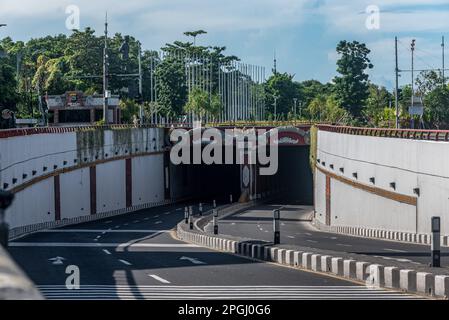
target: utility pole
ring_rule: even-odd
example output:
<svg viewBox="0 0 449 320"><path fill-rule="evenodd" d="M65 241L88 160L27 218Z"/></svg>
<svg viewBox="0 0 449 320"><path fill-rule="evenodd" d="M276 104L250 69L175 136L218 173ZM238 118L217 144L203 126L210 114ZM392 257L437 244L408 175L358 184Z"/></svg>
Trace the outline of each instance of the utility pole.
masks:
<svg viewBox="0 0 449 320"><path fill-rule="evenodd" d="M398 40L396 36L395 39L395 98L396 118L396 129L400 129L399 116L399 99L398 94L399 90L398 85L399 87L399 75L398 56Z"/></svg>
<svg viewBox="0 0 449 320"><path fill-rule="evenodd" d="M443 86L445 86L445 39L443 35L442 38L442 45L441 43L442 49L442 74Z"/></svg>
<svg viewBox="0 0 449 320"><path fill-rule="evenodd" d="M292 99L294 100L294 117L296 121L296 119L297 111L296 113L297 107L297 103L298 99L296 98Z"/></svg>
<svg viewBox="0 0 449 320"><path fill-rule="evenodd" d="M142 107L143 99L143 95L142 78L142 74L141 55L141 45L139 41L138 44L138 59L139 79L139 114L140 124L142 125L144 124L143 113L143 105Z"/></svg>
<svg viewBox="0 0 449 320"><path fill-rule="evenodd" d="M103 63L103 116L104 124L107 125L109 124L108 113L108 100L109 96L108 89L108 19L107 14L106 12L105 23L105 40L104 44Z"/></svg>
<svg viewBox="0 0 449 320"><path fill-rule="evenodd" d="M414 53L415 49L416 41L417 40L413 39L411 45L411 80L412 78L411 87L412 91L411 104L412 108L414 105L414 94L415 96L414 89ZM414 129L414 120L412 117L411 122L411 129Z"/></svg>
<svg viewBox="0 0 449 320"><path fill-rule="evenodd" d="M277 101L279 97L275 95L273 98L274 98L274 119L276 122L277 118Z"/></svg>

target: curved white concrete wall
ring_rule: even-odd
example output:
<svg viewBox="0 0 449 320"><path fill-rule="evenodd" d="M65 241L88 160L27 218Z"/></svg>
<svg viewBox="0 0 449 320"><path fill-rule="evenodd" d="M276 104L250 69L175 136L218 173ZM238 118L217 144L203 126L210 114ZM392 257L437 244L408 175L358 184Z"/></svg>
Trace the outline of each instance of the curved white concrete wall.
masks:
<svg viewBox="0 0 449 320"><path fill-rule="evenodd" d="M320 161L315 171L315 203L316 217L321 223L326 224L326 209L330 204L330 226L341 226L361 227L422 234L430 232L431 216L441 216L442 234L449 234L449 147L449 143L430 141L343 134L318 130L317 157ZM329 178L328 192L330 200L326 207L326 174ZM357 178L352 175L357 172ZM420 189L418 195L415 189ZM374 184L370 179L375 178Z"/></svg>
<svg viewBox="0 0 449 320"><path fill-rule="evenodd" d="M161 204L170 200L165 198L164 155L164 129L153 128L97 130L19 136L0 139L0 188L13 191L16 197L11 207L5 213L13 235L36 229L31 226L49 227L62 224L66 221L75 221L90 220L98 216L127 212L140 208Z"/></svg>

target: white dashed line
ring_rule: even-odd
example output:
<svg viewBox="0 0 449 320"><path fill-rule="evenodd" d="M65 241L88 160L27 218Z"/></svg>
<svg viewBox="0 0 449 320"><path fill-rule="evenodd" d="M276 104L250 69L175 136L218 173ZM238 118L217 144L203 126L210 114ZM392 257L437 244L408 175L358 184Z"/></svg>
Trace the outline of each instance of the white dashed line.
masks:
<svg viewBox="0 0 449 320"><path fill-rule="evenodd" d="M337 246L348 247L352 247L352 245L346 244L337 244Z"/></svg>
<svg viewBox="0 0 449 320"><path fill-rule="evenodd" d="M337 240L339 238L335 237L330 237L331 240Z"/></svg>
<svg viewBox="0 0 449 320"><path fill-rule="evenodd" d="M159 215L155 215L154 218L159 218L160 216Z"/></svg>
<svg viewBox="0 0 449 320"><path fill-rule="evenodd" d="M312 236L312 234L310 233L304 233L305 235Z"/></svg>
<svg viewBox="0 0 449 320"><path fill-rule="evenodd" d="M139 223L140 221L139 220L135 220L135 221L132 222L134 223Z"/></svg>
<svg viewBox="0 0 449 320"><path fill-rule="evenodd" d="M125 260L119 259L119 261L126 265L130 266L133 265L129 262Z"/></svg>
<svg viewBox="0 0 449 320"><path fill-rule="evenodd" d="M388 251L401 253L405 253L406 251L394 249L384 248L385 251Z"/></svg>
<svg viewBox="0 0 449 320"><path fill-rule="evenodd" d="M165 284L170 284L170 282L156 275L149 275L149 276L158 281Z"/></svg>
<svg viewBox="0 0 449 320"><path fill-rule="evenodd" d="M103 249L103 252L107 254L107 255L111 255L111 252L109 250L105 249Z"/></svg>
<svg viewBox="0 0 449 320"><path fill-rule="evenodd" d="M319 241L310 240L306 240L309 242L313 243L317 243Z"/></svg>
<svg viewBox="0 0 449 320"><path fill-rule="evenodd" d="M110 221L106 221L105 224L109 224L113 222L112 220L108 220Z"/></svg>
<svg viewBox="0 0 449 320"><path fill-rule="evenodd" d="M172 213L170 212L165 212L164 215L170 215Z"/></svg>
<svg viewBox="0 0 449 320"><path fill-rule="evenodd" d="M157 221L153 224L161 224L163 222L161 221Z"/></svg>
<svg viewBox="0 0 449 320"><path fill-rule="evenodd" d="M291 239L295 239L295 237L293 236L286 236Z"/></svg>
<svg viewBox="0 0 449 320"><path fill-rule="evenodd" d="M128 223L123 224L126 226L127 226L130 224Z"/></svg>

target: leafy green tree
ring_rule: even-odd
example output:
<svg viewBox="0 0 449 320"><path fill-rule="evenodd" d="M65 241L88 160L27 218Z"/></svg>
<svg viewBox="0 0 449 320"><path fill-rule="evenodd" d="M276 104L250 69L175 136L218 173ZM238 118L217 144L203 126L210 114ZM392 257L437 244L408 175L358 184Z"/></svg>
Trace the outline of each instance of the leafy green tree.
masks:
<svg viewBox="0 0 449 320"><path fill-rule="evenodd" d="M449 87L445 86L439 86L429 93L426 96L424 100L425 111L424 116L427 122L433 127L437 129L449 129Z"/></svg>
<svg viewBox="0 0 449 320"><path fill-rule="evenodd" d="M311 101L308 107L307 111L310 116L312 121L324 122L328 122L340 124L347 124L351 121L351 117L349 113L343 108L339 106L339 103L334 95L327 96L323 95L319 95Z"/></svg>
<svg viewBox="0 0 449 320"><path fill-rule="evenodd" d="M334 90L337 99L342 107L348 110L355 118L361 118L363 106L369 95L368 90L368 74L365 73L366 69L372 69L373 67L368 56L370 51L365 44L354 41L352 42L342 41L336 46L337 53L341 55L340 59L337 62L337 72L341 75L334 78L334 84L335 82Z"/></svg>
<svg viewBox="0 0 449 320"><path fill-rule="evenodd" d="M206 114L208 114L216 118L220 113L222 109L221 99L218 95L214 95L210 96L208 92L203 90L199 88L194 88L191 92L187 103L184 108L186 113L193 112L198 115L199 115L202 120Z"/></svg>
<svg viewBox="0 0 449 320"><path fill-rule="evenodd" d="M166 114L173 115L178 115L182 113L183 108L187 101L188 93L186 83L185 67L181 60L177 59L174 57L168 57L158 65L155 75L157 80L156 87L158 98L158 102L163 108Z"/></svg>
<svg viewBox="0 0 449 320"><path fill-rule="evenodd" d="M370 83L368 91L369 91L369 95L366 101L366 106L363 113L367 120L368 124L374 126L378 126L380 122L383 122L385 117L385 108L388 108L394 99L393 95L384 87L380 86Z"/></svg>
<svg viewBox="0 0 449 320"><path fill-rule="evenodd" d="M293 81L293 76L287 73L274 73L267 81L265 84L266 104L266 108L269 113L274 114L275 112L274 107L275 97L277 97L276 110L276 114L278 118L285 116L293 109L294 103L293 99L298 97L299 95L296 84Z"/></svg>

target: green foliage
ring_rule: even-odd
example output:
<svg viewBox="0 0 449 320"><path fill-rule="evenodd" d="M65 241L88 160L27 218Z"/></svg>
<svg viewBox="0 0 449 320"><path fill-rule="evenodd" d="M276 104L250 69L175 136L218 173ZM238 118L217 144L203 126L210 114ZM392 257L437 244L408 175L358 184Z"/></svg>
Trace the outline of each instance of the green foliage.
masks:
<svg viewBox="0 0 449 320"><path fill-rule="evenodd" d="M122 117L122 121L123 123L132 124L134 119L134 117L138 117L140 108L138 104L134 101L129 99L125 99L120 101L120 105L119 105L121 112Z"/></svg>
<svg viewBox="0 0 449 320"><path fill-rule="evenodd" d="M203 90L199 88L194 88L190 94L188 101L184 108L185 112L190 113L188 112L193 112L198 115L202 118L207 114L208 114L216 118L220 113L222 109L222 105L220 97L218 95L214 95L210 96L208 92Z"/></svg>
<svg viewBox="0 0 449 320"><path fill-rule="evenodd" d="M323 95L319 95L319 96L312 100L308 107L308 113L310 116L312 121L324 122L328 122L340 124L348 124L351 120L351 116L344 108L340 107L339 103L335 96L331 95L327 97Z"/></svg>
<svg viewBox="0 0 449 320"><path fill-rule="evenodd" d="M266 98L265 102L266 104L266 109L268 113L274 115L275 111L274 103L275 101L275 97L277 97L276 110L277 118L281 118L289 113L293 109L294 103L293 99L299 97L299 93L297 89L297 85L293 81L293 76L289 74L285 73L275 73L269 78L265 84L265 88Z"/></svg>
<svg viewBox="0 0 449 320"><path fill-rule="evenodd" d="M389 111L390 103L393 103L394 99L393 95L384 87L378 86L374 84L369 84L369 95L366 101L366 106L363 111L363 113L367 121L368 125L373 126L381 126L381 123L383 123L389 119L387 115Z"/></svg>
<svg viewBox="0 0 449 320"><path fill-rule="evenodd" d="M364 70L374 68L368 57L370 51L365 44L354 41L353 42L341 41L337 47L337 53L341 55L340 59L337 62L337 72L341 75L334 78L334 91L337 99L342 107L349 111L351 115L357 118L361 118L363 106L369 94L368 91L368 74L366 74Z"/></svg>
<svg viewBox="0 0 449 320"><path fill-rule="evenodd" d="M188 97L188 92L186 84L185 66L180 60L173 57L169 57L160 63L156 71L156 88L158 96L158 102L162 107L164 111L164 114L171 115L178 115L182 113L182 109L186 102Z"/></svg>
<svg viewBox="0 0 449 320"><path fill-rule="evenodd" d="M425 110L425 117L428 123L430 123L437 129L449 129L449 86L439 86L432 91L426 96L424 100Z"/></svg>

